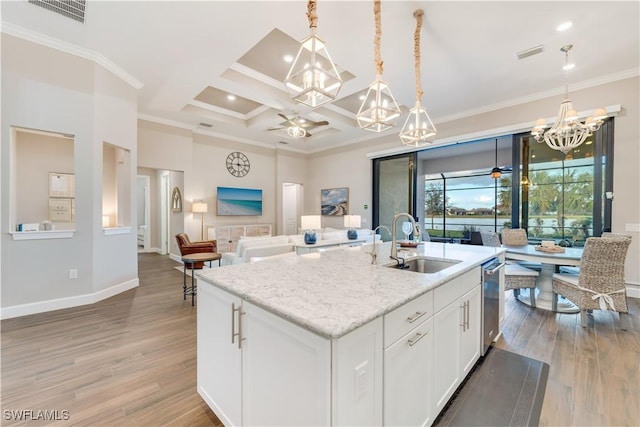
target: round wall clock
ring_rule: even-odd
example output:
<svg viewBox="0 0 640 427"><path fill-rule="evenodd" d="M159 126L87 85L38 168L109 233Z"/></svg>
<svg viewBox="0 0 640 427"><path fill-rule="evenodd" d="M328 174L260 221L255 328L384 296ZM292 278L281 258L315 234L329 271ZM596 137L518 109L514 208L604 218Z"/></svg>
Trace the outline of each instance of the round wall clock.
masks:
<svg viewBox="0 0 640 427"><path fill-rule="evenodd" d="M232 152L227 156L226 163L227 168L230 174L236 177L242 177L248 174L250 167L250 163L248 157L244 153L240 152Z"/></svg>

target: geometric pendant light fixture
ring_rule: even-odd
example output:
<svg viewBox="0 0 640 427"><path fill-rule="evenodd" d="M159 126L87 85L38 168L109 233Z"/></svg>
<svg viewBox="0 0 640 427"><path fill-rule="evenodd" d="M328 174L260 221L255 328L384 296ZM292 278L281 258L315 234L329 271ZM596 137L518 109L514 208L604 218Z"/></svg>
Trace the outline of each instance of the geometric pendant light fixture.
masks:
<svg viewBox="0 0 640 427"><path fill-rule="evenodd" d="M584 123L579 120L577 112L574 108L569 96L568 89L568 72L569 68L568 59L568 52L574 46L570 45L565 45L560 50L565 53L565 89L564 100L561 104L559 112L555 122L549 129L545 131L547 127L545 119L538 119L531 133L538 143L545 142L551 148L562 152L566 155L571 150L581 145L593 132L598 130L607 116L606 110L599 108L594 111L594 115L587 118Z"/></svg>
<svg viewBox="0 0 640 427"><path fill-rule="evenodd" d="M335 99L343 83L334 63L333 63L324 43L316 34L317 23L316 0L309 0L307 15L309 21L310 35L301 42L301 46L284 82L287 89L292 99L311 107L316 107Z"/></svg>
<svg viewBox="0 0 640 427"><path fill-rule="evenodd" d="M416 19L416 29L414 35L414 62L416 85L416 100L415 105L411 110L399 135L403 145L418 147L434 142L432 138L436 135L437 131L430 118L426 110L421 104L421 100L423 93L421 85L420 60L420 35L424 11L418 8L413 15Z"/></svg>
<svg viewBox="0 0 640 427"><path fill-rule="evenodd" d="M380 52L381 22L380 16L381 8L381 0L374 0L375 35L374 40L374 61L376 65L376 77L373 83L370 84L368 90L357 114L356 119L360 128L376 132L382 132L393 126L402 113L386 82L382 80L383 68L383 63Z"/></svg>

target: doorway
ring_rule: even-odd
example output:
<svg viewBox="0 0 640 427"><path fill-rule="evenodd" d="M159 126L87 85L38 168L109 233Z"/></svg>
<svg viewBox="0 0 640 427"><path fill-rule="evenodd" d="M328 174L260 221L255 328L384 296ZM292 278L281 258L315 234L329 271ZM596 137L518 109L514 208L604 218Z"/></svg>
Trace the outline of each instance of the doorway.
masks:
<svg viewBox="0 0 640 427"><path fill-rule="evenodd" d="M150 250L151 242L150 236L151 234L150 207L150 176L138 175L137 179L137 246L139 252L146 252Z"/></svg>
<svg viewBox="0 0 640 427"><path fill-rule="evenodd" d="M303 188L302 184L292 183L283 183L282 192L283 196L282 217L282 234L289 235L293 235L298 234L299 224L298 220L302 212Z"/></svg>

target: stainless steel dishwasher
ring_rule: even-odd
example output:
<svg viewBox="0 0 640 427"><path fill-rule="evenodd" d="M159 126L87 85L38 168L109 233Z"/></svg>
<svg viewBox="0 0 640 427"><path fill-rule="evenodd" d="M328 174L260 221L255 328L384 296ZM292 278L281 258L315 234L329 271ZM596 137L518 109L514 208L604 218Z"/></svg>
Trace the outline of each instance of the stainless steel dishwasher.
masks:
<svg viewBox="0 0 640 427"><path fill-rule="evenodd" d="M501 272L504 269L505 263L501 263L498 258L493 258L482 264L483 300L483 317L482 328L483 332L482 349L482 356L484 356L499 331L499 322L500 282L503 275Z"/></svg>

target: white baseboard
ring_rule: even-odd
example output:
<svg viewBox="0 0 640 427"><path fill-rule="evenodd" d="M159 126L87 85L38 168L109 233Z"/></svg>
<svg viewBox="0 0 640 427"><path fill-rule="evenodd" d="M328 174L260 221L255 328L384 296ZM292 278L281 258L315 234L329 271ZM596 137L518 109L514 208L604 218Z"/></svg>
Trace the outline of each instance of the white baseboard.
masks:
<svg viewBox="0 0 640 427"><path fill-rule="evenodd" d="M139 286L139 279L136 278L93 293L32 303L0 308L0 319L5 319L40 313L85 305L92 304L134 288Z"/></svg>
<svg viewBox="0 0 640 427"><path fill-rule="evenodd" d="M632 298L640 298L640 284L634 283L627 283L626 286L627 293L627 297Z"/></svg>

